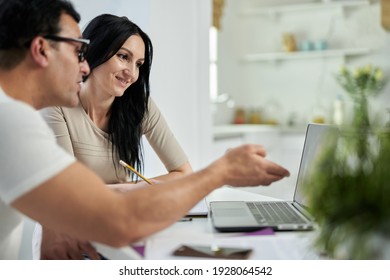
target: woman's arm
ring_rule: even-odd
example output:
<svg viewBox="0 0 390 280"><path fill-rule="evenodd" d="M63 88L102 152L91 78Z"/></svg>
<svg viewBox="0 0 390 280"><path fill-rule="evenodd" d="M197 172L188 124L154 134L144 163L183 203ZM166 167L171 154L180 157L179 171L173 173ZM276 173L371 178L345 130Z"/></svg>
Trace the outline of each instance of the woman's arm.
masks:
<svg viewBox="0 0 390 280"><path fill-rule="evenodd" d="M158 181L172 180L173 179L189 174L193 172L192 168L188 161L176 169L174 169L169 171L169 173L164 175L159 176L152 178Z"/></svg>
<svg viewBox="0 0 390 280"><path fill-rule="evenodd" d="M56 137L58 144L70 154L74 157L74 151L68 128L61 107L49 107L44 109L40 110L41 115L45 120L48 125L53 131Z"/></svg>
<svg viewBox="0 0 390 280"><path fill-rule="evenodd" d="M107 184L106 185L108 188L122 193L127 192L141 188L147 187L150 186L149 184L143 181L142 181L135 183L131 182L127 183ZM152 183L158 183L156 182L158 181L153 181L152 179Z"/></svg>

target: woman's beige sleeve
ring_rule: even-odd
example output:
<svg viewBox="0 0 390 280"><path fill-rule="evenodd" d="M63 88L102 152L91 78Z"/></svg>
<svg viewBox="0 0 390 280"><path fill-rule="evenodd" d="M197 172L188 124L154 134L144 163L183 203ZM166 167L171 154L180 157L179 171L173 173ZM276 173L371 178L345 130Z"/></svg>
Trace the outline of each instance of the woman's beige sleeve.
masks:
<svg viewBox="0 0 390 280"><path fill-rule="evenodd" d="M65 120L63 112L61 107L49 107L44 109L40 110L41 115L49 126L53 131L56 137L58 144L70 154L74 157L74 152L72 143L66 121Z"/></svg>
<svg viewBox="0 0 390 280"><path fill-rule="evenodd" d="M174 135L170 129L165 119L158 108L154 102L150 98L149 107L149 111L147 115L143 124L143 131L149 143L164 165L169 172L179 167L188 161L188 157L184 152Z"/></svg>

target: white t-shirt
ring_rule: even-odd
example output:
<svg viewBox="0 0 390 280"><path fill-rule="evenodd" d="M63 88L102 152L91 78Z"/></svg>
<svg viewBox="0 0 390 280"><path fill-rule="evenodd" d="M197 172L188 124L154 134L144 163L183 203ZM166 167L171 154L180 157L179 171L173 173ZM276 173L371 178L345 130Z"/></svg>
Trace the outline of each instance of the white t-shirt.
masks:
<svg viewBox="0 0 390 280"><path fill-rule="evenodd" d="M47 125L38 112L32 107L22 102L10 98L0 89L0 206L0 259L17 259L20 247L23 216L22 214L10 206L13 201L59 173L75 161L75 159L59 147L52 131Z"/></svg>

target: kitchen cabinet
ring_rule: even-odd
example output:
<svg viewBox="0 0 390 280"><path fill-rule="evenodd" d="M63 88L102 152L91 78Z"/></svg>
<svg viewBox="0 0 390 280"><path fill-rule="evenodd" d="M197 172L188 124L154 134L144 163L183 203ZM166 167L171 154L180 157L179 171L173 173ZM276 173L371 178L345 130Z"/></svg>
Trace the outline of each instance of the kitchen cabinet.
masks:
<svg viewBox="0 0 390 280"><path fill-rule="evenodd" d="M242 144L253 143L263 145L266 149L268 159L277 163L283 166L289 170L291 174L289 178L286 178L267 187L244 188L246 191L288 200L292 199L294 188L296 182L303 146L305 135L305 127L286 127L266 125L222 125L220 126L215 126L213 133L214 137L213 146L214 157L219 157L229 149Z"/></svg>
<svg viewBox="0 0 390 280"><path fill-rule="evenodd" d="M213 158L217 158L223 155L227 150L238 146L243 144L244 143L243 139L241 135L232 135L227 137L214 139L212 146Z"/></svg>
<svg viewBox="0 0 390 280"><path fill-rule="evenodd" d="M267 151L267 156L271 158L278 159L279 157L279 152L280 130L277 126L267 125L247 125L226 125L214 126L213 130L214 144L214 149L213 147L215 157L221 156L227 150L231 148L239 145L248 143L253 144L260 144L266 147Z"/></svg>

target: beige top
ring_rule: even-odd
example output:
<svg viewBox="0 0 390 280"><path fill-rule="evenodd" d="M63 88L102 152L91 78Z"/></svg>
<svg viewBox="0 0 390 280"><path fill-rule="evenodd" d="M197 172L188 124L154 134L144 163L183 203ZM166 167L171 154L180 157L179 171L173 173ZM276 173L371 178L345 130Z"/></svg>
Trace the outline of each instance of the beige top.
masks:
<svg viewBox="0 0 390 280"><path fill-rule="evenodd" d="M108 134L97 127L86 113L79 101L79 105L73 108L57 107L46 108L41 110L42 115L48 124L53 130L59 144L76 158L96 172L107 184L127 182L128 178L124 169L120 164L115 162L116 171L113 162L111 145L108 140ZM187 157L169 128L164 118L154 102L150 98L149 105L149 112L145 119L142 130L148 141L168 171L174 170L188 161Z"/></svg>

